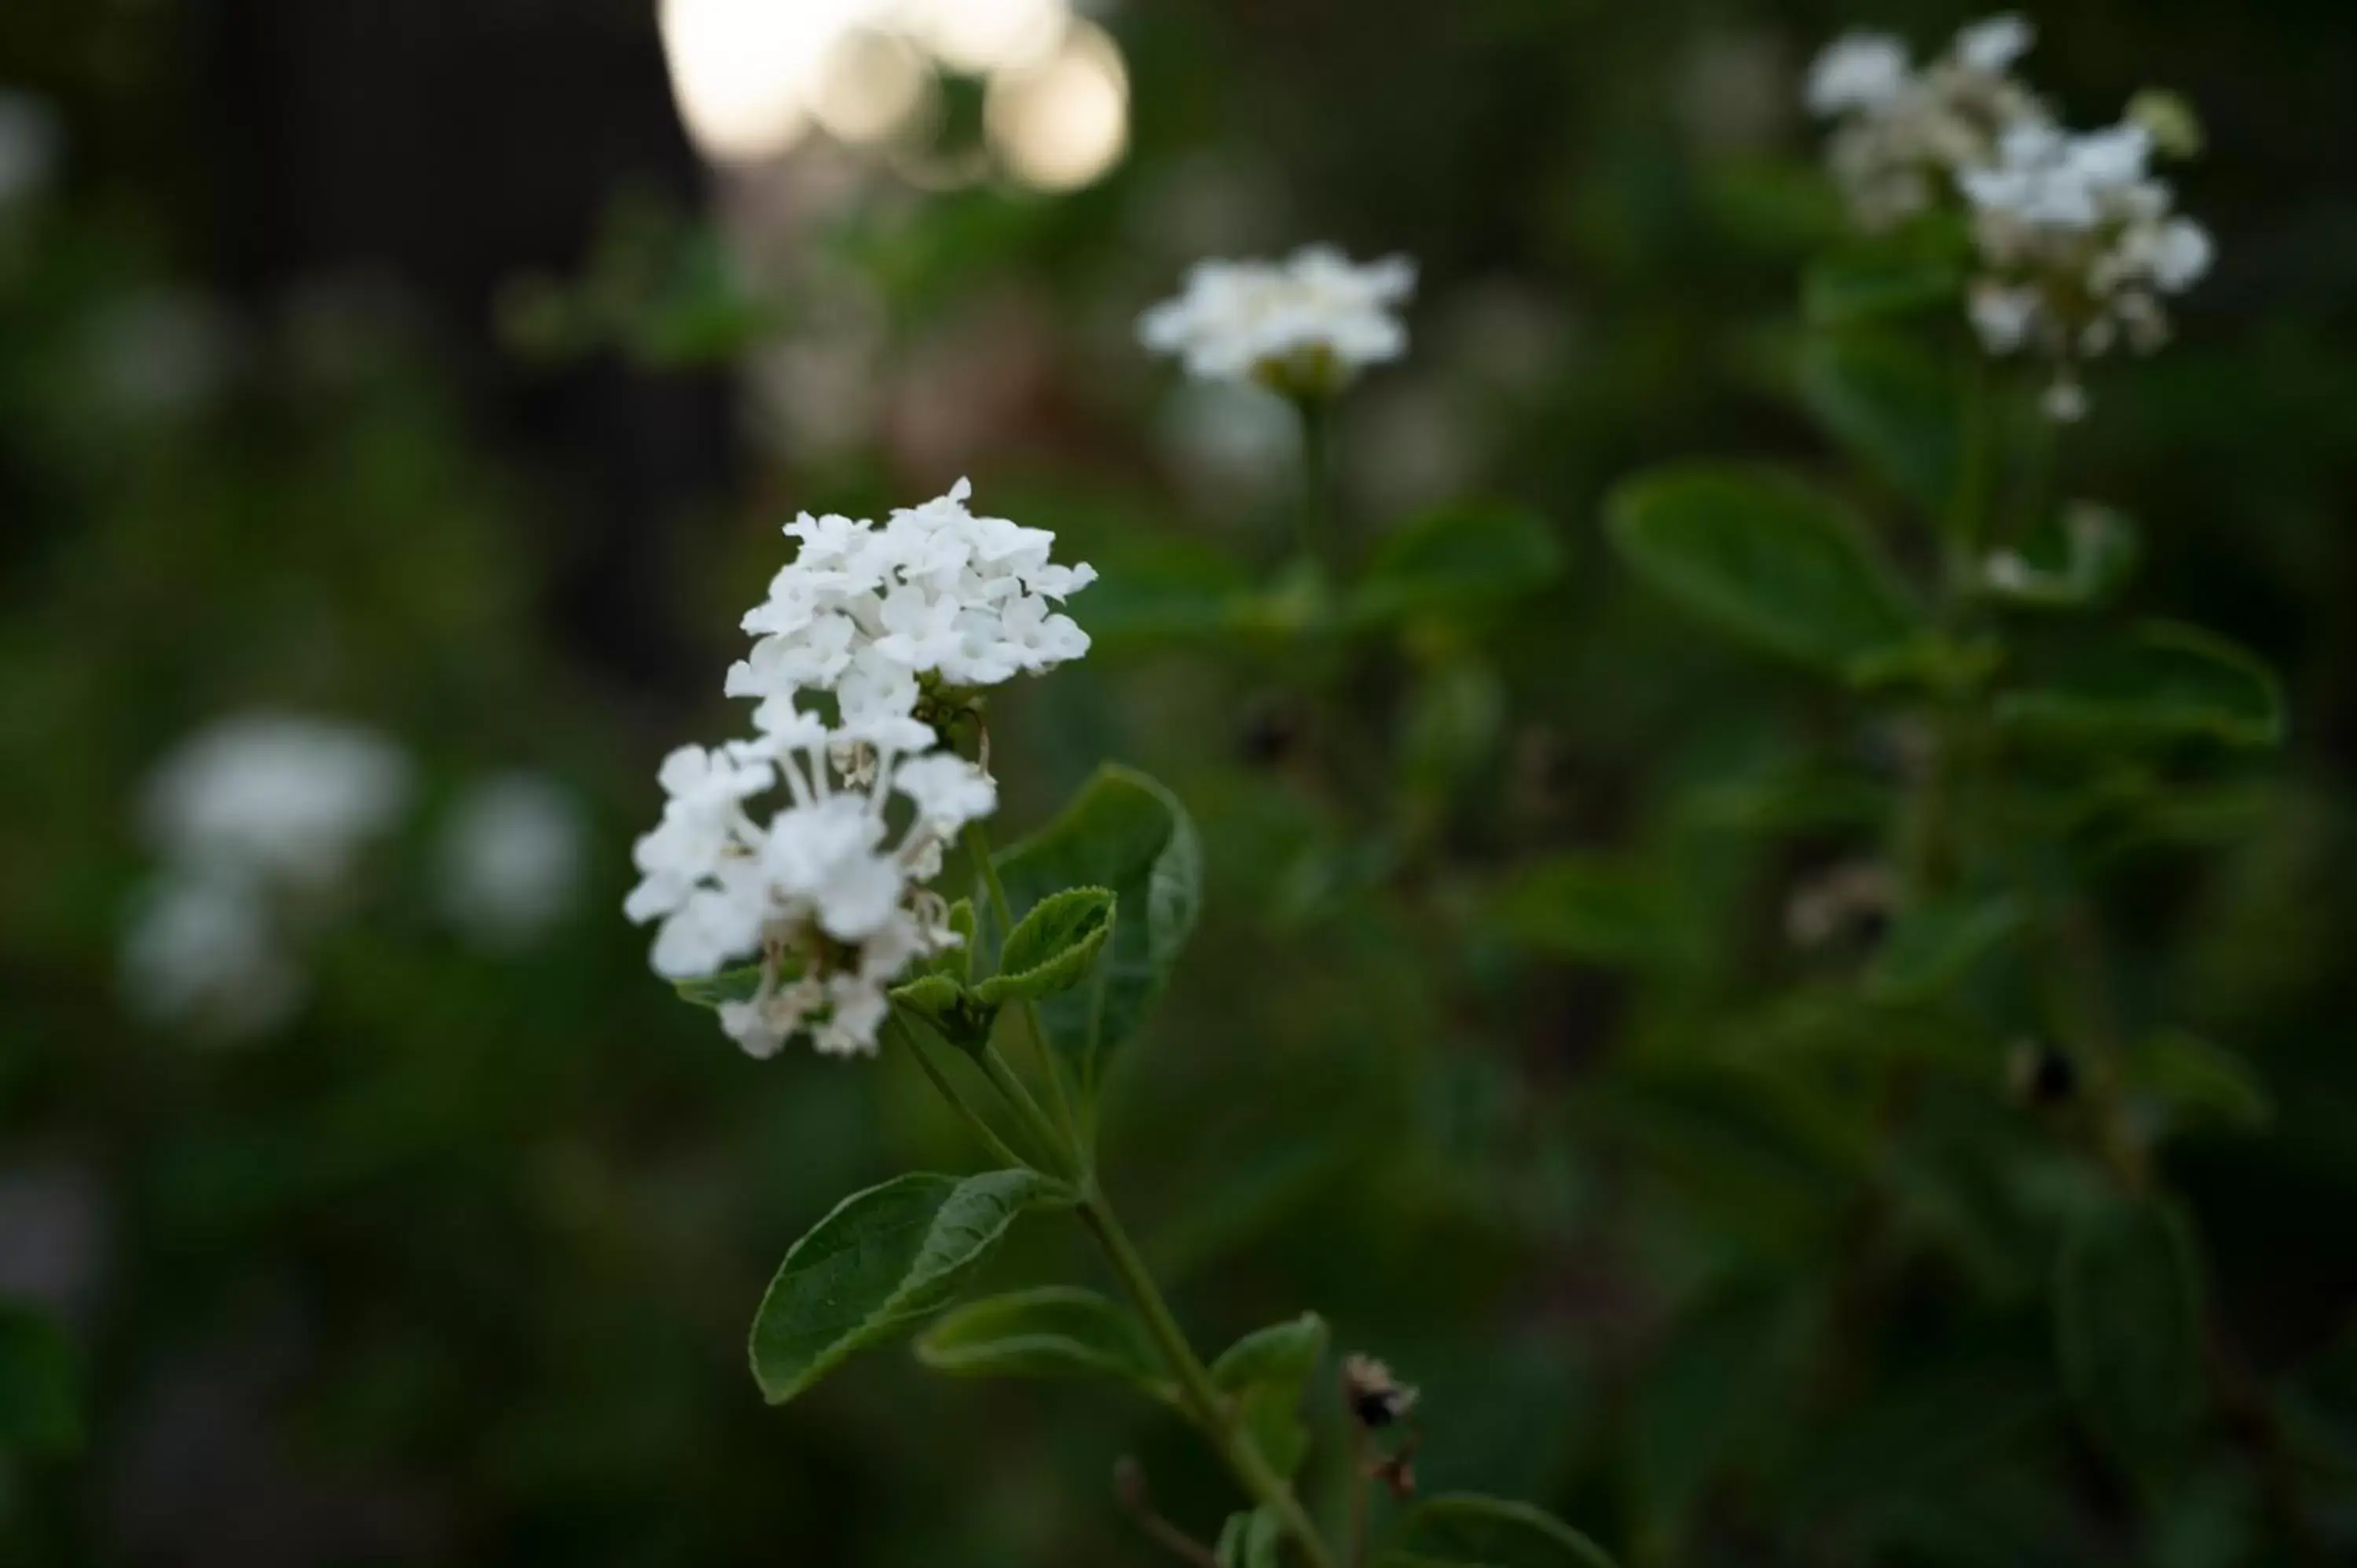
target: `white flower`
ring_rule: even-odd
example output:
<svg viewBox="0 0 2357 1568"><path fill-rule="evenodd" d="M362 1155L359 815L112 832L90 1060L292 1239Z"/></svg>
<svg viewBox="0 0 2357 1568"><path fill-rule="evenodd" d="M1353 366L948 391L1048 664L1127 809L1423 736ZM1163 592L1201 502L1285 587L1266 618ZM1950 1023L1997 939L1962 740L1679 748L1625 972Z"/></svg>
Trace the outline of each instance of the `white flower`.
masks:
<svg viewBox="0 0 2357 1568"><path fill-rule="evenodd" d="M577 802L553 781L533 774L511 773L475 785L457 804L444 829L439 846L440 895L447 912L459 927L487 947L504 948L530 941L552 926L574 904L584 870L585 828Z"/></svg>
<svg viewBox="0 0 2357 1568"><path fill-rule="evenodd" d="M1414 293L1415 263L1397 255L1361 266L1328 246L1308 246L1283 263L1205 260L1191 269L1182 294L1146 311L1137 324L1141 341L1150 351L1181 358L1189 374L1209 381L1259 381L1292 396L1316 396L1337 392L1366 366L1396 359L1406 350L1406 331L1394 311Z"/></svg>
<svg viewBox="0 0 2357 1568"><path fill-rule="evenodd" d="M624 904L631 920L659 922L651 961L662 975L687 979L759 959L755 994L721 1007L722 1028L758 1057L801 1035L830 1054L871 1051L888 1007L887 992L914 961L956 944L944 901L924 885L941 870L945 844L996 808L996 789L985 770L942 746L941 727L971 718L975 690L1082 656L1089 639L1055 604L1094 581L1092 568L1052 562L1053 533L972 512L963 480L942 498L893 513L886 522L803 515L786 528L798 551L743 624L759 640L727 675L728 693L755 699L754 737L712 750L684 746L667 758L658 777L668 798L660 822L633 848L641 878Z"/></svg>
<svg viewBox="0 0 2357 1568"><path fill-rule="evenodd" d="M2018 14L2004 14L1968 26L1957 34L1953 48L1955 59L1970 70L1994 74L2008 70L2033 44L2036 34L2028 21Z"/></svg>
<svg viewBox="0 0 2357 1568"><path fill-rule="evenodd" d="M2055 365L2056 377L2044 403L2050 417L2064 422L2083 417L2087 403L2073 369L2078 360L2106 352L2121 340L2147 352L2166 340L2169 327L2160 296L2186 290L2208 271L2214 250L2207 232L2192 220L2171 214L2173 192L2147 169L2155 147L2148 129L2133 122L2079 135L2049 127L2019 127L2002 139L1996 165L1962 175L1958 183L1973 214L1975 241L1985 273L1972 286L1972 320L1986 348L1999 355L2034 348Z"/></svg>
<svg viewBox="0 0 2357 1568"><path fill-rule="evenodd" d="M1820 116L1878 107L1896 99L1910 81L1910 60L1905 45L1896 38L1881 33L1854 32L1842 36L1823 50L1811 68L1805 91L1806 107Z"/></svg>
<svg viewBox="0 0 2357 1568"><path fill-rule="evenodd" d="M2043 104L2008 73L2033 38L2028 25L2016 16L1998 16L1959 32L1946 54L1918 71L1910 69L1903 44L1882 34L1849 34L1823 50L1811 70L1804 95L1812 113L1838 121L1828 144L1827 159L1857 221L1869 229L1885 229L1932 206L1953 178L1993 162L1998 142L2016 128L2043 124L2050 117Z"/></svg>
<svg viewBox="0 0 2357 1568"><path fill-rule="evenodd" d="M274 1029L290 1015L303 995L303 976L285 949L261 889L224 874L185 872L168 875L144 897L125 937L122 972L124 999L132 1011L152 1022L182 1026L221 1039L250 1037Z"/></svg>
<svg viewBox="0 0 2357 1568"><path fill-rule="evenodd" d="M304 979L292 955L291 930L310 929L330 908L362 846L389 829L411 793L410 763L392 743L357 726L279 714L250 714L216 723L167 755L149 780L140 802L141 826L166 863L162 879L134 916L122 955L125 999L134 1011L156 1021L187 1024L222 1035L255 1035L281 1024L300 999ZM289 899L302 903L303 926L290 929L279 906Z"/></svg>
<svg viewBox="0 0 2357 1568"><path fill-rule="evenodd" d="M341 879L358 848L389 826L411 793L410 766L401 751L372 733L349 725L261 713L225 720L197 736L165 759L148 784L143 804L143 824L164 854L182 864L221 866L236 876L312 889L329 889Z"/></svg>

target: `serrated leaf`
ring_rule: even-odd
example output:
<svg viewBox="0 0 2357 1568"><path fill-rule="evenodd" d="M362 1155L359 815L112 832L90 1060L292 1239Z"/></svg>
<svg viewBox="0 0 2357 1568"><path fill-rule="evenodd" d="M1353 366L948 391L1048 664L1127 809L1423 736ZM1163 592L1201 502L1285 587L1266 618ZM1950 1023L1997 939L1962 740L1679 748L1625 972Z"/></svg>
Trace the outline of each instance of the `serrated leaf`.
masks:
<svg viewBox="0 0 2357 1568"><path fill-rule="evenodd" d="M2198 628L2167 622L2147 622L2128 634L2087 650L2040 684L2000 694L1995 711L2001 725L2035 736L2088 742L2136 743L2201 737L2237 746L2268 746L2280 741L2283 725L2282 697L2274 676L2259 660L2225 639Z"/></svg>
<svg viewBox="0 0 2357 1568"><path fill-rule="evenodd" d="M1351 598L1351 615L1361 623L1413 615L1481 608L1543 586L1562 569L1565 547L1541 518L1522 509L1497 505L1459 504L1424 514L1382 540Z"/></svg>
<svg viewBox="0 0 2357 1568"><path fill-rule="evenodd" d="M1377 1563L1399 1568L1612 1568L1612 1559L1586 1536L1533 1505L1470 1494L1450 1494L1424 1500L1402 1518L1387 1552Z"/></svg>
<svg viewBox="0 0 2357 1568"><path fill-rule="evenodd" d="M84 1435L81 1387L78 1356L63 1331L46 1315L15 1303L0 1303L0 1456L11 1452L49 1455L70 1453L81 1447Z"/></svg>
<svg viewBox="0 0 2357 1568"><path fill-rule="evenodd" d="M2106 1448L2131 1465L2161 1459L2182 1440L2199 1406L2201 1391L2201 1309L2199 1276L2190 1239L2182 1217L2164 1201L2150 1197L2115 1197L2091 1203L2075 1216L2063 1244L2055 1283L2054 1306L2058 1352L2065 1387L2085 1425Z"/></svg>
<svg viewBox="0 0 2357 1568"><path fill-rule="evenodd" d="M1103 887L1079 887L1052 894L1038 902L1019 919L1003 945L998 972L974 985L974 997L985 1006L996 1007L1020 997L1039 1001L1078 985L1087 979L1115 923L1115 897Z"/></svg>
<svg viewBox="0 0 2357 1568"><path fill-rule="evenodd" d="M1135 1034L1174 966L1194 923L1200 902L1200 853L1194 825L1174 795L1143 772L1110 764L1099 769L1060 815L1039 832L1001 853L995 861L1018 920L1043 900L1068 888L1096 886L1114 893L1118 914L1099 960L1094 983L1049 997L1039 1007L1051 1046L1071 1068L1084 1095L1094 1091L1111 1055Z"/></svg>
<svg viewBox="0 0 2357 1568"><path fill-rule="evenodd" d="M1312 1313L1248 1333L1222 1353L1210 1369L1213 1385L1236 1400L1243 1430L1266 1461L1279 1475L1291 1476L1307 1455L1308 1438L1300 1413L1305 1387L1324 1357L1329 1336L1324 1319Z"/></svg>
<svg viewBox="0 0 2357 1568"><path fill-rule="evenodd" d="M1077 1287L1049 1286L991 1297L953 1309L918 1339L915 1353L927 1367L952 1375L990 1377L1106 1377L1125 1380L1163 1400L1170 1397L1169 1387L1142 1327L1125 1309L1097 1293Z"/></svg>
<svg viewBox="0 0 2357 1568"><path fill-rule="evenodd" d="M1860 658L1903 643L1916 628L1910 608L1854 514L1831 497L1778 470L1731 466L1695 465L1657 471L1620 486L1607 503L1607 527L1617 550L1640 576L1723 632L1770 651L1837 673Z"/></svg>
<svg viewBox="0 0 2357 1568"><path fill-rule="evenodd" d="M1659 881L1635 866L1590 855L1568 854L1529 866L1501 890L1491 906L1491 924L1509 940L1555 957L1609 966L1641 965L1660 961L1678 945L1666 892Z"/></svg>
<svg viewBox="0 0 2357 1568"><path fill-rule="evenodd" d="M1957 897L1929 901L1902 912L1882 943L1866 977L1868 993L1881 1003L1910 1003L1932 999L1955 983L2021 927L2022 913L2016 900L2003 897Z"/></svg>
<svg viewBox="0 0 2357 1568"><path fill-rule="evenodd" d="M1957 484L1960 395L1956 377L1944 362L1912 339L1888 334L1850 331L1813 334L1803 345L1796 371L1798 389L1810 411L1835 439L1910 499L1935 512L1950 504Z"/></svg>
<svg viewBox="0 0 2357 1568"><path fill-rule="evenodd" d="M924 1020L942 1038L955 1048L971 1053L979 1050L988 1042L996 1012L947 974L924 974L888 990L890 1003Z"/></svg>
<svg viewBox="0 0 2357 1568"><path fill-rule="evenodd" d="M961 1178L929 1173L909 1174L848 1197L791 1249L759 1307L749 1346L754 1374L769 1403L782 1403L805 1390L856 1349L897 1335L943 1307L1022 1212L1070 1202L1069 1189L1035 1171L1002 1170Z"/></svg>

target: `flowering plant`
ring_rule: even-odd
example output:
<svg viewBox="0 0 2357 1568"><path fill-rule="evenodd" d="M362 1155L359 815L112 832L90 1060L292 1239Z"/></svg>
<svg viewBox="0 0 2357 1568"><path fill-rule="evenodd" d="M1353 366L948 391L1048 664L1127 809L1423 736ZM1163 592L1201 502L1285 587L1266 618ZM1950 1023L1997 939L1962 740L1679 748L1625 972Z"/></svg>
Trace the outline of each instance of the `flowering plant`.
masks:
<svg viewBox="0 0 2357 1568"><path fill-rule="evenodd" d="M906 1174L845 1199L788 1251L759 1307L749 1343L753 1375L771 1403L792 1400L855 1351L942 1314L1019 1218L1033 1211L1071 1212L1098 1244L1125 1300L1060 1283L986 1298L942 1315L918 1343L925 1362L951 1375L1091 1376L1124 1384L1191 1423L1250 1499L1208 1546L1156 1511L1134 1463L1118 1473L1122 1500L1150 1536L1187 1561L1226 1568L1271 1568L1287 1557L1315 1568L1369 1560L1368 1487L1413 1496L1414 1391L1363 1356L1345 1360L1339 1380L1351 1422L1351 1507L1339 1549L1304 1507L1294 1483L1310 1445L1299 1406L1327 1351L1328 1326L1311 1312L1247 1335L1209 1363L1199 1358L1113 1208L1097 1174L1098 1099L1109 1062L1142 1023L1195 924L1201 873L1194 827L1175 796L1145 774L1108 766L1042 831L997 851L983 827L997 806L983 702L988 687L1081 657L1089 639L1052 606L1093 581L1092 569L1052 562L1052 534L969 511L963 482L944 497L877 524L832 515L787 525L799 548L743 625L759 639L726 678L729 693L754 700L753 736L711 750L684 746L664 760L662 821L638 842L631 918L660 921L651 961L755 1058L799 1038L831 1055L873 1054L886 1041L911 1058L997 1164L979 1175ZM1593 1564L1603 1555L1570 1528L1527 1506L1459 1495L1428 1500L1399 1520L1389 1563L1491 1560ZM1338 341L1309 318L1287 328L1283 352L1338 362ZM932 886L959 842L979 886L954 904ZM762 821L748 806L782 784L784 800ZM1006 1035L1030 1057L1027 1073L1001 1047Z"/></svg>

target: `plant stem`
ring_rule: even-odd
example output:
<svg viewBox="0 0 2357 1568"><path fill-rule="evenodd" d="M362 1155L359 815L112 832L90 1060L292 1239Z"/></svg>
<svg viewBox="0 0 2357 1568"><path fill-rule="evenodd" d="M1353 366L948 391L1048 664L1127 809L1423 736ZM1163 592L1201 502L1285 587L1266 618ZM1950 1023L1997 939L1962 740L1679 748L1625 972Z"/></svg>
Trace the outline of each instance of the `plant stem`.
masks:
<svg viewBox="0 0 2357 1568"><path fill-rule="evenodd" d="M1037 1168L1032 1162L1020 1156L971 1105L925 1050L913 1029L896 1010L888 1015L884 1026L886 1035L901 1042L944 1099L993 1153L1009 1167Z"/></svg>
<svg viewBox="0 0 2357 1568"><path fill-rule="evenodd" d="M1062 1144L1071 1150L1081 1171L1093 1169L1092 1140L1083 1137L1058 1063L1040 1018L1036 1002L1027 997L1021 1000L1018 1009L1047 1079L1058 1125L1062 1129ZM977 822L964 828L962 841L982 876L1002 944L1014 924L1011 902L996 870L987 832ZM1039 1107L995 1054L986 1052L1009 1079L1036 1114Z"/></svg>
<svg viewBox="0 0 2357 1568"><path fill-rule="evenodd" d="M1272 1470L1256 1448L1238 1431L1229 1410L1100 1188L1092 1178L1083 1185L1078 1213L1096 1239L1176 1383L1189 1413L1248 1495L1260 1506L1267 1508L1297 1545L1308 1568L1335 1568L1334 1560L1286 1479Z"/></svg>
<svg viewBox="0 0 2357 1568"><path fill-rule="evenodd" d="M1339 573L1340 563L1336 559L1333 427L1333 399L1310 393L1293 399L1302 424L1304 489L1297 526L1298 542L1306 557L1330 574Z"/></svg>

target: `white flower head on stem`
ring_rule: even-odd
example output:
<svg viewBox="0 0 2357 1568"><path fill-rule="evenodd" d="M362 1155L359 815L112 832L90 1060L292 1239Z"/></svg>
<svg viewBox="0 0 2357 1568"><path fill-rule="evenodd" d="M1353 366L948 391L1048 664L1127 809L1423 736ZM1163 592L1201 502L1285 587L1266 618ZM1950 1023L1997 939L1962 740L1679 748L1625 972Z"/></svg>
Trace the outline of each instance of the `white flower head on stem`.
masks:
<svg viewBox="0 0 2357 1568"><path fill-rule="evenodd" d="M1189 374L1207 381L1257 381L1288 396L1329 396L1348 384L1364 367L1398 359L1406 349L1407 333L1396 312L1415 292L1415 267L1400 255L1358 265L1332 247L1315 245L1303 248L1284 263L1206 260L1191 269L1181 295L1148 309L1137 324L1141 341L1150 351L1180 358Z"/></svg>
<svg viewBox="0 0 2357 1568"><path fill-rule="evenodd" d="M970 717L978 690L1082 656L1090 640L1058 606L1094 580L1091 567L1054 563L1052 532L972 513L963 480L941 499L894 512L886 522L803 515L786 528L798 551L743 624L758 641L728 674L727 692L754 700L753 736L714 750L684 746L667 758L658 778L668 798L662 818L633 852L642 878L624 905L632 920L658 922L652 966L673 980L712 975L731 963L759 962L754 993L720 1008L723 1029L759 1058L803 1035L823 1053L870 1052L888 1009L888 991L913 961L957 944L945 901L926 885L940 872L946 844L996 809L996 786L983 768L942 746L942 727Z"/></svg>

